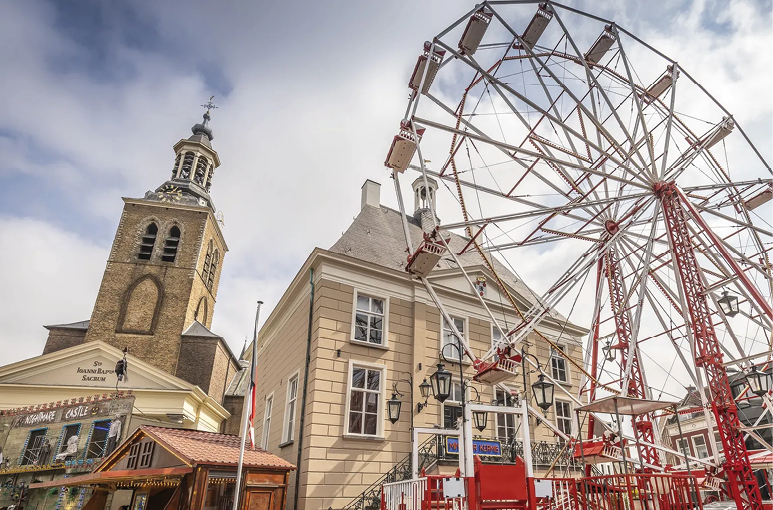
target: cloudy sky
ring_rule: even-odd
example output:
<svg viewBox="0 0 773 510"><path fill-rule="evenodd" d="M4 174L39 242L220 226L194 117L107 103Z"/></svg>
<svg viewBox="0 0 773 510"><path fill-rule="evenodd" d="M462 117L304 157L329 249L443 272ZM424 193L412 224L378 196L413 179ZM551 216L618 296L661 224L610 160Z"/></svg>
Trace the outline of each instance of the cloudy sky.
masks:
<svg viewBox="0 0 773 510"><path fill-rule="evenodd" d="M225 234L230 250L225 259L213 327L236 351L250 332L255 300L266 301L265 318L312 249L332 245L359 210L360 186L368 178L390 185L383 160L408 98L406 84L421 45L473 6L467 1L198 2L194 1L81 2L30 0L3 3L0 96L0 282L0 365L40 354L47 334L41 325L88 320L123 204L120 196L140 197L166 180L173 163L173 143L187 135L203 113L199 105L213 94L218 105L211 123L222 165L213 182L213 199L225 217ZM770 162L771 142L771 1L684 0L640 2L569 2L576 7L613 19L674 58L731 110ZM381 202L394 206L394 193L385 185Z"/></svg>

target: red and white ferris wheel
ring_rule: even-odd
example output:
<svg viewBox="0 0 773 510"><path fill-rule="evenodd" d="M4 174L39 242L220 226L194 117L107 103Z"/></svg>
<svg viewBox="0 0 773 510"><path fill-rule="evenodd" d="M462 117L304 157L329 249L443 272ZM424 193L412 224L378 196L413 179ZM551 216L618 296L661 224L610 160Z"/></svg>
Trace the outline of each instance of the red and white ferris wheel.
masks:
<svg viewBox="0 0 773 510"><path fill-rule="evenodd" d="M423 281L453 329L453 324L426 275L439 257L451 257L460 268L483 264L489 269L520 321L515 325L501 323L490 313L505 342L476 359L460 331L455 331L473 360L480 380L496 384L515 374L518 345L529 335L538 335L560 351L555 338L540 333L541 324L558 310L564 320L588 328L582 386L573 396L578 402L613 393L641 399L659 398L663 389L649 379L698 387L707 419L721 436L723 455L711 458L727 480L726 489L742 508L762 508L744 439L755 430L739 422L737 404L751 396L771 407L770 392L754 385L755 375L771 370L772 328L773 171L734 117L677 62L611 21L554 2L494 1L481 3L425 44L409 80L410 100L386 160L396 180L408 169L441 184L430 200L456 204L456 217L435 226L433 235L414 247L405 228L411 258L407 269ZM525 260L544 260L544 272L551 283L528 297L529 306L510 293L496 271L503 264L517 275ZM664 464L650 413L635 417L633 430L641 445L641 466L661 470ZM731 389L727 370L752 371L751 386ZM470 241L458 247L448 243L447 231L463 235ZM398 203L405 214L397 181ZM424 163L431 157L434 171Z"/></svg>

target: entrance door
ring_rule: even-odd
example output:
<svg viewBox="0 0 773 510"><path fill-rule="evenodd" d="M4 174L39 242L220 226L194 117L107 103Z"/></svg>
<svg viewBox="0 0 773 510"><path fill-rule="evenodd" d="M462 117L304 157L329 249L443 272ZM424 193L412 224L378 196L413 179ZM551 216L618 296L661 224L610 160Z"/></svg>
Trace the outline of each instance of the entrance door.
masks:
<svg viewBox="0 0 773 510"><path fill-rule="evenodd" d="M281 504L281 488L248 488L246 502L244 510L278 510L277 505Z"/></svg>

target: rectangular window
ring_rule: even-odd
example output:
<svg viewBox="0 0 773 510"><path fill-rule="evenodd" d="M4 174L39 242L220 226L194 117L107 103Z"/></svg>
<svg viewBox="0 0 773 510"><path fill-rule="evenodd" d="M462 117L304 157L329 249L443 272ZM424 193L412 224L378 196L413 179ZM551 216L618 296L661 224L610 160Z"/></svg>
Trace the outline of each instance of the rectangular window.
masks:
<svg viewBox="0 0 773 510"><path fill-rule="evenodd" d="M357 293L355 309L354 332L354 340L379 345L384 345L385 304L384 300Z"/></svg>
<svg viewBox="0 0 773 510"><path fill-rule="evenodd" d="M709 455L708 449L704 435L697 435L692 437L693 445L697 456L702 459L708 457Z"/></svg>
<svg viewBox="0 0 773 510"><path fill-rule="evenodd" d="M87 450L87 459L100 458L104 455L108 434L111 422L111 420L101 420L93 422L93 428Z"/></svg>
<svg viewBox="0 0 773 510"><path fill-rule="evenodd" d="M37 461L41 446L47 432L47 428L31 430L28 435L27 441L20 463L21 466L33 464Z"/></svg>
<svg viewBox="0 0 773 510"><path fill-rule="evenodd" d="M565 358L557 351L551 348L551 357L550 357L552 377L557 381L567 383L569 382L568 372ZM566 347L558 344L558 348L563 352L566 353Z"/></svg>
<svg viewBox="0 0 773 510"><path fill-rule="evenodd" d="M447 345L452 344L461 347L460 343L454 334L451 327L444 318L443 323L442 340L441 345L442 353L448 360L459 360L459 351L455 348L446 348ZM451 317L455 326L461 335L465 336L465 320L461 318Z"/></svg>
<svg viewBox="0 0 773 510"><path fill-rule="evenodd" d="M714 432L714 438L717 452L723 452L723 447L721 437L719 432Z"/></svg>
<svg viewBox="0 0 773 510"><path fill-rule="evenodd" d="M556 425L559 431L560 431L570 437L572 433L572 421L573 421L570 402L555 401L556 417Z"/></svg>
<svg viewBox="0 0 773 510"><path fill-rule="evenodd" d="M129 453L127 456L127 469L136 469L138 463L140 451L140 447L141 447L140 443L134 443L130 448Z"/></svg>
<svg viewBox="0 0 773 510"><path fill-rule="evenodd" d="M691 453L688 441L685 437L685 439L676 439L675 448L680 454L684 454L686 450L686 454L690 455Z"/></svg>
<svg viewBox="0 0 773 510"><path fill-rule="evenodd" d="M141 444L142 446L139 457L139 468L147 468L151 467L152 459L154 449L155 441L148 441Z"/></svg>
<svg viewBox="0 0 773 510"><path fill-rule="evenodd" d="M68 441L71 437L78 435L81 425L82 424L72 424L70 425L66 425L63 429L61 439L59 445L58 451L55 453L58 454L63 452L66 450Z"/></svg>
<svg viewBox="0 0 773 510"><path fill-rule="evenodd" d="M268 448L268 444L270 431L271 417L273 402L273 394L266 398L265 410L264 417L263 432L261 446L264 450Z"/></svg>
<svg viewBox="0 0 773 510"><path fill-rule="evenodd" d="M515 438L516 426L516 415L510 414L499 413L496 414L497 436L499 440L506 441ZM511 393L504 391L497 387L495 390L496 399L495 397L496 405L504 407L514 407L514 399Z"/></svg>
<svg viewBox="0 0 773 510"><path fill-rule="evenodd" d="M298 384L298 375L295 375L289 380L288 384L286 405L285 414L285 430L283 442L288 442L294 440L294 428L297 396Z"/></svg>
<svg viewBox="0 0 773 510"><path fill-rule="evenodd" d="M382 386L382 369L351 365L351 376L349 390L348 434L378 436L382 404L381 400Z"/></svg>

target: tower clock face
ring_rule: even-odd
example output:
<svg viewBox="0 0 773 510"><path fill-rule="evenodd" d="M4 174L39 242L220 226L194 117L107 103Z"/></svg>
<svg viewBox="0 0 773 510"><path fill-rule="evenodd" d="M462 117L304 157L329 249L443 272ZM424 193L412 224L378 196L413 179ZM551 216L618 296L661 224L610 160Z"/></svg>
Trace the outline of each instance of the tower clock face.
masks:
<svg viewBox="0 0 773 510"><path fill-rule="evenodd" d="M182 192L180 188L172 184L168 184L163 186L158 194L162 202L168 202L166 203L176 202L180 200L182 196Z"/></svg>

